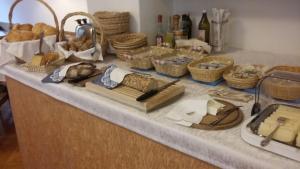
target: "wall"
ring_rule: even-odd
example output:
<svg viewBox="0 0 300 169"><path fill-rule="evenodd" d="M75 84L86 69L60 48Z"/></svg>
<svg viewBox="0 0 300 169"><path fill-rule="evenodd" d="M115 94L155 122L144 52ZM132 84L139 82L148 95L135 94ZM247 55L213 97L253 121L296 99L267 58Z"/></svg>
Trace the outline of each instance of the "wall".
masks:
<svg viewBox="0 0 300 169"><path fill-rule="evenodd" d="M141 30L148 35L148 38L149 42L154 44L155 40L155 35L157 31L157 18L158 14L162 14L163 16L164 23L165 29L166 30L168 18L172 13L172 1L170 0L140 0L140 8Z"/></svg>
<svg viewBox="0 0 300 169"><path fill-rule="evenodd" d="M48 11L46 7L39 3L34 0L26 0L24 1L19 3L16 7L13 14L14 15L13 20L14 23L29 23L44 22L48 24L54 25L54 22L52 17L50 11ZM47 0L46 2L53 8L56 13L57 16L59 21L60 22L63 17L68 13L78 11L87 11L87 4L86 0ZM0 21L4 22L8 22L8 17L9 9L14 0L1 0L0 11ZM75 27L76 23L74 22L70 19L66 25L66 30L73 31Z"/></svg>
<svg viewBox="0 0 300 169"><path fill-rule="evenodd" d="M128 11L131 13L130 24L130 30L135 32L139 32L141 23L140 21L140 17L139 2L141 0L87 0L88 11L89 13L93 13L97 11Z"/></svg>
<svg viewBox="0 0 300 169"><path fill-rule="evenodd" d="M173 14L177 13L190 12L193 17L194 15L194 31L196 28L201 16L202 9L206 8L208 10L214 7L231 9L232 14L230 25L229 40L230 46L245 49L259 51L263 51L281 54L288 54L300 56L300 0L183 0L173 0Z"/></svg>

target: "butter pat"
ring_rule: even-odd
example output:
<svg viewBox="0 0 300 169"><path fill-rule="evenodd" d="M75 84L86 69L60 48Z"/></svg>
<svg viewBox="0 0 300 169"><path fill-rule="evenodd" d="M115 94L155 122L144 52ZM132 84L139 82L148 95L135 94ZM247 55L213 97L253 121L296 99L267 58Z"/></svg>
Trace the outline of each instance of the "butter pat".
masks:
<svg viewBox="0 0 300 169"><path fill-rule="evenodd" d="M43 56L39 55L34 55L36 56L33 56L31 61L31 65L36 66L41 66L41 64Z"/></svg>

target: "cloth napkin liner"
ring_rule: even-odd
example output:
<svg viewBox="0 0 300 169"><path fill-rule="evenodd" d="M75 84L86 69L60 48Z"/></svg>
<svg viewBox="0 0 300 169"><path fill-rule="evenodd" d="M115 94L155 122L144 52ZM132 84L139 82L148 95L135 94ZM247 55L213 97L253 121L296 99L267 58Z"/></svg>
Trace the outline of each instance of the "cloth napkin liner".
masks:
<svg viewBox="0 0 300 169"><path fill-rule="evenodd" d="M198 124L202 121L203 117L207 115L207 113L211 114L212 115L217 115L217 113L219 109L224 107L224 105L214 100L208 95L204 95L202 96L179 101L179 103L165 116L169 119L173 121L177 124L189 127L193 124Z"/></svg>
<svg viewBox="0 0 300 169"><path fill-rule="evenodd" d="M77 51L69 51L65 50L62 46L63 44L68 43L65 41L63 42L61 42L57 43L57 48L59 52L63 53L66 59L73 55L81 59L88 60L98 60L103 61L103 57L102 52L101 45L97 43L96 46L90 49L83 51L75 52Z"/></svg>
<svg viewBox="0 0 300 169"><path fill-rule="evenodd" d="M0 54L5 58L9 57L10 59L8 60L14 60L14 57L17 57L27 62L30 62L32 58L33 55L39 51L39 40L35 40L19 42L7 42L5 38L1 40L1 44L6 50ZM48 36L43 39L44 44L43 42L42 50L43 52L47 52L51 50L54 50L54 45L56 42L56 36ZM1 59L0 62L1 66L3 64L6 64L7 60L5 63L3 61L5 61Z"/></svg>

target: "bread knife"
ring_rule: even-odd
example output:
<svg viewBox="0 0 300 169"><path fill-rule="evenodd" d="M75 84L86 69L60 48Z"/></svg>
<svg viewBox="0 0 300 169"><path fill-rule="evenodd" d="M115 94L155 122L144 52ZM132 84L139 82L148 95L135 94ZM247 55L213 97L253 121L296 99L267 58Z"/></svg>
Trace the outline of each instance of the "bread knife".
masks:
<svg viewBox="0 0 300 169"><path fill-rule="evenodd" d="M173 85L179 81L180 81L180 79L176 79L178 80L175 80L164 85L156 89L152 90L149 91L139 96L136 100L137 101L141 102L155 95L161 91Z"/></svg>

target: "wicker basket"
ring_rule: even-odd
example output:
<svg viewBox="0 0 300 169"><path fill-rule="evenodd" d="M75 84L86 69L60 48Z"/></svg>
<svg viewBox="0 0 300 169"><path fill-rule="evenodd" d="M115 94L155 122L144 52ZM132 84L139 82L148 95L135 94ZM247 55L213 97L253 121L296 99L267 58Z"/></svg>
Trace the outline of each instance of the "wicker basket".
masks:
<svg viewBox="0 0 300 169"><path fill-rule="evenodd" d="M198 81L207 82L213 82L219 80L222 76L225 71L233 67L234 62L232 58L227 56L210 56L193 62L188 65L188 68L191 73L193 79ZM198 68L198 65L201 63L211 62L212 61L217 61L222 63L226 65L225 67L212 70Z"/></svg>
<svg viewBox="0 0 300 169"><path fill-rule="evenodd" d="M156 71L157 72L161 74L168 75L166 76L177 77L175 78L181 77L187 74L188 74L188 69L187 67L188 63L184 64L176 64L164 63L164 60L171 57L182 57L182 56L178 54L176 52L172 54L168 54L161 56L156 56L151 59Z"/></svg>
<svg viewBox="0 0 300 169"><path fill-rule="evenodd" d="M56 42L58 42L59 38L59 23L56 15L54 11L45 1L41 0L37 0L37 2L39 2L43 5L50 11L53 16L53 18L55 23L55 27L57 31L56 38ZM9 28L12 29L13 25L12 18L13 20L13 13L16 6L21 2L23 1L21 0L16 0L12 5L10 8L10 10L8 16L9 24ZM17 63L22 64L26 63L25 62L25 61L17 57L15 57Z"/></svg>
<svg viewBox="0 0 300 169"><path fill-rule="evenodd" d="M266 93L272 97L278 99L286 100L290 101L292 100L296 100L300 99L300 83L298 82L294 82L286 80L277 79L273 78L267 78L263 83L263 88ZM293 73L300 74L300 67L294 66L276 66L269 70L266 74L267 75L275 71L282 71L289 72Z"/></svg>
<svg viewBox="0 0 300 169"><path fill-rule="evenodd" d="M70 18L74 16L84 16L90 19L92 23L92 24L95 28L96 29L100 30L100 34L96 33L97 39L97 44L98 42L101 46L102 54L105 57L108 46L108 42L105 38L102 27L91 14L84 12L73 12L68 14L63 18L61 22L61 26L60 41L64 41L66 40L64 28L66 21Z"/></svg>
<svg viewBox="0 0 300 169"><path fill-rule="evenodd" d="M228 70L224 72L223 77L226 81L227 85L233 88L240 89L248 89L256 87L257 84L259 80L259 77L257 76L243 79L234 77L230 74L232 74L231 71L237 66L232 67L234 68Z"/></svg>
<svg viewBox="0 0 300 169"><path fill-rule="evenodd" d="M117 12L99 11L101 12L96 12L94 15L96 19L103 27L104 34L108 36L125 33L129 31L129 22L130 16L129 12Z"/></svg>
<svg viewBox="0 0 300 169"><path fill-rule="evenodd" d="M126 61L127 61L132 68L134 68L146 70L152 69L154 67L152 63L151 58L156 56L157 57L162 56L166 54L170 54L174 52L174 49L162 47L150 46L152 47L145 47L135 50L131 51L127 54L124 56Z"/></svg>

